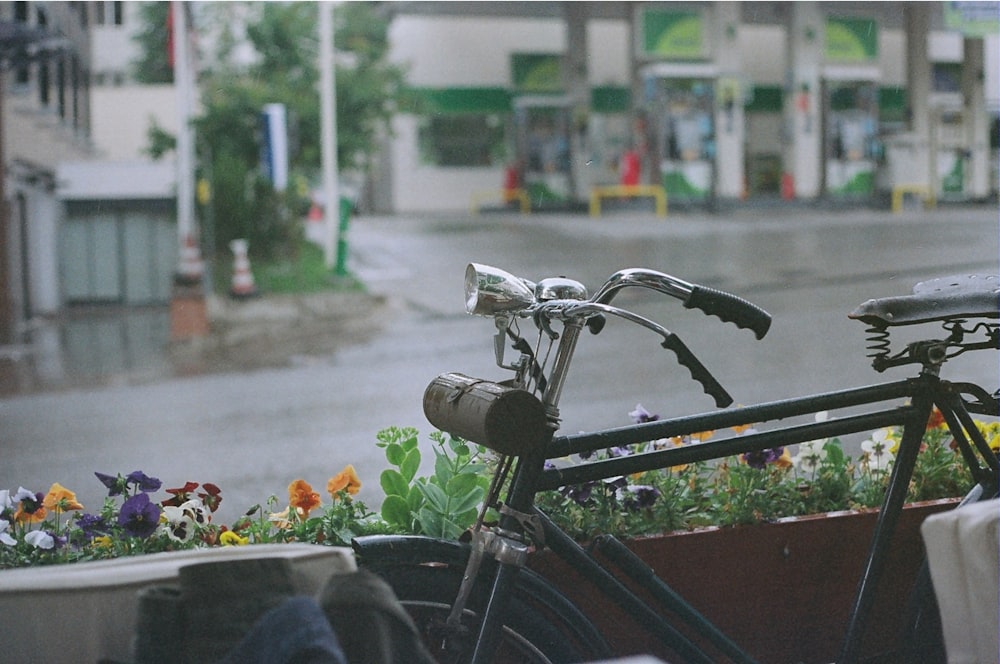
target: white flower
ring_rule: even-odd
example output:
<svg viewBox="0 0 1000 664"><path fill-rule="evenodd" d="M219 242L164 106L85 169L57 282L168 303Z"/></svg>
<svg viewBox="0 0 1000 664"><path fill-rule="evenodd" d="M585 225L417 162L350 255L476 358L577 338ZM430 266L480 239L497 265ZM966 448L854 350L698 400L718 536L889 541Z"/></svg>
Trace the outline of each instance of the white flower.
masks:
<svg viewBox="0 0 1000 664"><path fill-rule="evenodd" d="M6 489L0 491L0 511L7 509L12 508L14 503L10 495L10 491Z"/></svg>
<svg viewBox="0 0 1000 664"><path fill-rule="evenodd" d="M7 532L10 524L9 521L0 519L0 542L8 546L14 546L17 542Z"/></svg>
<svg viewBox="0 0 1000 664"><path fill-rule="evenodd" d="M38 530L29 532L25 536L25 542L37 548L46 550L53 549L55 545L55 541L52 535L44 531Z"/></svg>
<svg viewBox="0 0 1000 664"><path fill-rule="evenodd" d="M866 440L861 443L861 448L865 455L869 467L873 470L885 470L890 466L893 460L893 455L890 449L893 442L891 438L889 429L880 429L872 433L872 437Z"/></svg>
<svg viewBox="0 0 1000 664"><path fill-rule="evenodd" d="M802 470L811 471L817 471L824 454L824 447L827 441L826 439L821 439L812 441L801 443L799 447L798 454L792 458L793 463Z"/></svg>
<svg viewBox="0 0 1000 664"><path fill-rule="evenodd" d="M164 506L162 516L163 522L160 527L162 531L166 533L171 540L184 543L190 541L195 535L197 528L194 519L189 516L183 508L174 506Z"/></svg>

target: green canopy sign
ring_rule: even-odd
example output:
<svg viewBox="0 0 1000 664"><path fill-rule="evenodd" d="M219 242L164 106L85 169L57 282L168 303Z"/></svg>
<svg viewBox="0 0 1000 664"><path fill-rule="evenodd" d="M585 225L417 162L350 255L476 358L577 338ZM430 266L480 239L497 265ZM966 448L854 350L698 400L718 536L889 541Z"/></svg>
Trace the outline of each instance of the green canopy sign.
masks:
<svg viewBox="0 0 1000 664"><path fill-rule="evenodd" d="M644 55L670 59L700 59L706 57L706 46L704 36L704 21L701 13L689 11L669 11L647 10L642 13L642 47Z"/></svg>
<svg viewBox="0 0 1000 664"><path fill-rule="evenodd" d="M562 58L559 54L537 53L516 53L511 55L511 66L513 85L516 91L524 93L558 93L563 91L562 72Z"/></svg>
<svg viewBox="0 0 1000 664"><path fill-rule="evenodd" d="M871 63L876 61L878 57L878 32L876 23L873 19L842 18L828 17L826 22L825 57L828 61L859 63Z"/></svg>
<svg viewBox="0 0 1000 664"><path fill-rule="evenodd" d="M947 28L960 31L965 37L981 37L1000 32L1000 2L972 1L943 2L944 23Z"/></svg>

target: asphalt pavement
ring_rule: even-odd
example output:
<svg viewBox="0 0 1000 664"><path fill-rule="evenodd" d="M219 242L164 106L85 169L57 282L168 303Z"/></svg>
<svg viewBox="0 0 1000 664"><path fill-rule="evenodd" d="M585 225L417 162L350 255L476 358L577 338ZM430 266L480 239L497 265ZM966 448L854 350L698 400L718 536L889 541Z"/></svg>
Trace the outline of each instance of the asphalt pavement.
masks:
<svg viewBox="0 0 1000 664"><path fill-rule="evenodd" d="M665 220L644 212L618 212L596 219L585 215L492 213L355 218L349 230L349 270L365 284L372 298L345 301L338 314L351 331L335 324L303 336L316 344L274 338L273 361L258 363L259 350L218 368L176 362L164 331L165 311L155 309L80 318L89 326L88 343L73 343L66 321L45 328L28 343L0 350L7 384L29 385L0 395L0 488L44 491L55 481L75 491L89 509L99 506L103 489L92 474L143 471L174 487L187 481L212 482L222 487L223 506L218 518L227 522L273 493L284 501L286 486L300 476L319 488L346 464L355 464L364 485L360 497L373 507L379 503L378 475L386 466L374 438L382 427L411 425L429 431L420 406L423 389L439 372L458 371L487 378L507 377L492 361L492 322L463 314L463 274L468 261L491 264L532 280L561 274L582 281L593 293L613 271L626 267L648 267L743 296L773 313L774 325L764 341L651 293L625 293L616 301L674 330L738 400L744 404L878 381L866 358L864 329L845 314L870 296L905 294L915 281L949 274L998 271L998 218L996 205L955 205L894 215L881 209L749 208L722 214L674 212ZM627 413L638 403L664 416L710 410L713 404L648 332L615 322L597 337L582 340L562 402L564 430L581 430L628 424ZM996 353L956 360L954 372L995 389L998 375Z"/></svg>

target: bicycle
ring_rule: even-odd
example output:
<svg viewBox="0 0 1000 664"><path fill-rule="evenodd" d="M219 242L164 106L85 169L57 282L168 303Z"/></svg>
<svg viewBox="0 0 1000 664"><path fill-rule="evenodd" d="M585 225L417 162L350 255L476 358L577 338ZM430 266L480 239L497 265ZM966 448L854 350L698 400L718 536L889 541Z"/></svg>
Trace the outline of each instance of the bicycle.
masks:
<svg viewBox="0 0 1000 664"><path fill-rule="evenodd" d="M596 660L612 656L607 642L591 621L548 581L525 566L531 547L549 549L634 617L683 662L754 662L753 658L662 582L614 536L602 535L585 550L535 506L535 494L572 485L898 425L904 430L856 593L838 663L860 662L862 639L928 419L934 407L940 411L976 483L961 504L997 496L1000 464L969 413L998 416L1000 397L974 384L942 380L939 373L945 361L969 351L1000 348L997 276L971 276L923 281L910 294L867 301L849 316L867 325L870 355L876 372L914 364L920 369L913 378L586 433L557 436L560 398L573 354L584 328L597 335L610 317L620 318L656 333L721 409L732 405L732 397L678 337L657 322L610 303L623 288L643 288L678 298L687 309L696 309L764 337L771 322L767 312L736 296L648 269L619 270L590 297L582 283L562 277L531 282L490 266L470 264L465 274L466 312L495 319L495 363L515 376L501 383L452 373L435 378L424 393L424 410L430 423L442 431L488 447L499 455L491 486L467 543L412 537L380 536L357 538L353 544L361 564L385 576L422 631L430 649L440 662L563 662ZM569 455L747 425L758 426L757 433L561 467L545 463ZM938 323L947 335L911 342L893 353L889 337L893 327ZM653 601L643 600L596 558L595 552L652 594ZM847 411L842 417L802 424L787 421L823 411ZM909 623L913 632L923 631L931 607L916 608ZM539 331L534 346L521 335L519 320L529 319ZM504 361L508 341L519 355L513 362ZM486 514L492 507L500 517L488 526Z"/></svg>

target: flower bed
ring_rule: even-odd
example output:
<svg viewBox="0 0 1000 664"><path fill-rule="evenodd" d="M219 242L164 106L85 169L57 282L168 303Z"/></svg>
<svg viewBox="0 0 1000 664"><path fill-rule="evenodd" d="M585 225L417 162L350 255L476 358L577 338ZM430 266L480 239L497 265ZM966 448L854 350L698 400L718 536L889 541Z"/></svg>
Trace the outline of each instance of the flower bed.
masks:
<svg viewBox="0 0 1000 664"><path fill-rule="evenodd" d="M296 479L288 486L288 500L280 504L276 495L254 506L233 524L218 524L211 520L223 497L215 484L189 482L165 490L161 481L140 471L114 475L94 473L109 491L103 505L91 512L78 502L74 492L55 482L45 494L24 488L0 490L0 569L116 558L131 555L210 547L297 542L346 546L355 535L401 533L456 538L473 523L486 491L491 460L487 450L437 432L430 435L435 462L432 476L417 477L422 457L416 429L391 427L378 433L377 445L383 449L389 466L379 477L385 497L377 514L355 498L361 482L350 464L326 482L327 503L305 479ZM774 521L784 517L844 510L864 510L879 504L900 435L896 428L877 431L861 444L862 454L856 461L845 454L838 439L804 442L794 450L778 448L714 463L700 463L575 486L539 496L539 503L566 531L583 540L608 532L631 537L710 526L729 526ZM914 501L962 496L973 482L939 417L931 417L908 496ZM686 439L652 441L629 449L614 448L601 454L613 456L670 445L693 445L715 434L708 432ZM1000 445L1000 425L977 423L995 451ZM656 418L640 406L631 414L637 422Z"/></svg>

